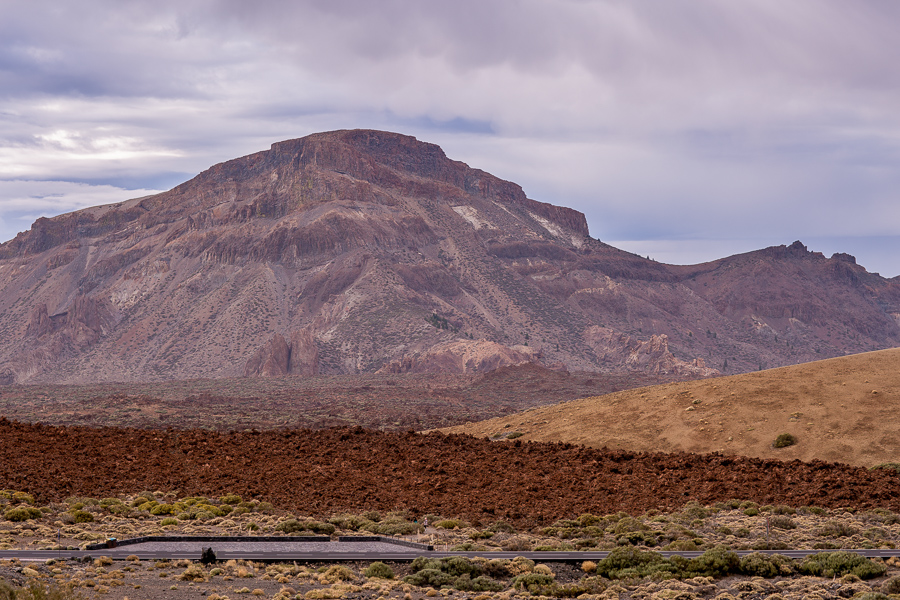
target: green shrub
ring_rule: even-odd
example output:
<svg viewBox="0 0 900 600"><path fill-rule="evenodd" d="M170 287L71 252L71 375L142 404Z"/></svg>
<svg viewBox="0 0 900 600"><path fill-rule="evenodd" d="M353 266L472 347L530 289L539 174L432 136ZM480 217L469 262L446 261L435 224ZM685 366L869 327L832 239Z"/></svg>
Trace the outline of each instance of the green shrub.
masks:
<svg viewBox="0 0 900 600"><path fill-rule="evenodd" d="M800 563L798 570L802 574L829 578L838 577L848 574L852 574L862 579L868 579L884 575L888 568L882 563L877 563L853 552L839 551L837 552L824 552L809 556Z"/></svg>
<svg viewBox="0 0 900 600"><path fill-rule="evenodd" d="M697 501L688 501L680 512L683 518L690 520L704 519L709 516L714 512L713 510L702 506Z"/></svg>
<svg viewBox="0 0 900 600"><path fill-rule="evenodd" d="M525 434L522 432L513 432L506 436L506 439L513 440L511 439L516 439L523 436Z"/></svg>
<svg viewBox="0 0 900 600"><path fill-rule="evenodd" d="M738 572L740 568L740 560L736 553L723 546L718 546L704 552L701 556L690 559L684 570L687 572L687 576L722 577Z"/></svg>
<svg viewBox="0 0 900 600"><path fill-rule="evenodd" d="M548 595L543 592L555 584L555 576L548 574L531 572L523 574L515 578L512 583L516 590L520 590L527 591L534 595Z"/></svg>
<svg viewBox="0 0 900 600"><path fill-rule="evenodd" d="M443 519L434 524L435 528L440 528L448 530L459 528L461 529L467 527L467 524L457 519Z"/></svg>
<svg viewBox="0 0 900 600"><path fill-rule="evenodd" d="M775 515L769 518L769 523L772 527L785 530L790 529L796 529L797 525L790 517L783 515Z"/></svg>
<svg viewBox="0 0 900 600"><path fill-rule="evenodd" d="M833 520L827 522L815 532L822 537L849 537L858 533L858 530L846 523L839 521Z"/></svg>
<svg viewBox="0 0 900 600"><path fill-rule="evenodd" d="M473 579L467 574L456 578L452 584L454 588L461 591L484 592L497 592L502 590L505 586L489 577L482 575Z"/></svg>
<svg viewBox="0 0 900 600"><path fill-rule="evenodd" d="M75 511L70 511L75 523L88 523L94 521L94 517L92 513L82 510L73 510Z"/></svg>
<svg viewBox="0 0 900 600"><path fill-rule="evenodd" d="M663 549L670 551L697 551L700 549L694 541L695 540L674 540Z"/></svg>
<svg viewBox="0 0 900 600"><path fill-rule="evenodd" d="M281 522L275 526L275 530L287 534L291 534L307 530L305 527L299 520L292 518Z"/></svg>
<svg viewBox="0 0 900 600"><path fill-rule="evenodd" d="M177 525L179 521L178 520L177 518L171 517L167 517L162 520L160 524L163 526L173 525Z"/></svg>
<svg viewBox="0 0 900 600"><path fill-rule="evenodd" d="M474 543L470 541L466 542L452 546L450 550L454 552L481 552L486 550L486 547L482 545Z"/></svg>
<svg viewBox="0 0 900 600"><path fill-rule="evenodd" d="M30 506L18 506L7 510L4 514L4 518L9 521L18 522L41 518L43 516L40 509Z"/></svg>
<svg viewBox="0 0 900 600"><path fill-rule="evenodd" d="M150 513L155 516L164 515L172 515L175 511L175 507L171 504L157 504L150 509Z"/></svg>
<svg viewBox="0 0 900 600"><path fill-rule="evenodd" d="M498 521L489 526L489 531L507 533L515 533L515 528L511 525L504 521Z"/></svg>
<svg viewBox="0 0 900 600"><path fill-rule="evenodd" d="M17 588L8 584L2 579L0 579L0 600L80 600L84 597L74 590L73 586L62 586L54 585L46 586L42 583L37 581L30 581L26 586Z"/></svg>
<svg viewBox="0 0 900 600"><path fill-rule="evenodd" d="M477 563L463 557L450 557L438 559L422 557L417 557L411 565L412 574L404 578L404 582L419 586L429 586L438 588L446 586L453 587L462 591L500 591L504 586L484 574L484 569L481 563ZM505 574L509 561L501 561L502 564L495 561L482 561L492 574L501 572Z"/></svg>
<svg viewBox="0 0 900 600"><path fill-rule="evenodd" d="M787 576L793 574L794 570L794 561L787 557L780 555L772 555L755 552L741 558L740 561L739 569L742 574L750 576L757 576L765 578L771 578L779 576Z"/></svg>
<svg viewBox="0 0 900 600"><path fill-rule="evenodd" d="M657 537L652 532L642 531L633 531L622 535L617 538L616 543L619 545L625 545L627 544L635 546L639 545L652 547L657 545L658 541Z"/></svg>
<svg viewBox="0 0 900 600"><path fill-rule="evenodd" d="M27 493L19 491L14 491L11 495L11 500L16 503L33 505L35 501L33 496Z"/></svg>
<svg viewBox="0 0 900 600"><path fill-rule="evenodd" d="M316 534L320 534L331 535L336 531L336 527L332 524L313 520L311 521L306 521L304 525L310 531Z"/></svg>
<svg viewBox="0 0 900 600"><path fill-rule="evenodd" d="M220 507L206 503L199 503L194 507L197 512L205 512L209 513L213 516L223 516L232 509L230 506Z"/></svg>
<svg viewBox="0 0 900 600"><path fill-rule="evenodd" d="M220 502L224 504L234 506L239 505L242 501L241 497L237 495L233 494L228 494L220 497Z"/></svg>
<svg viewBox="0 0 900 600"><path fill-rule="evenodd" d="M881 591L885 594L900 594L900 576L896 576L888 579L883 583L881 587Z"/></svg>
<svg viewBox="0 0 900 600"><path fill-rule="evenodd" d="M444 573L437 569L424 569L403 578L403 582L421 587L428 586L438 588L445 586L450 586L456 578L451 575Z"/></svg>
<svg viewBox="0 0 900 600"><path fill-rule="evenodd" d="M597 563L596 573L609 579L619 579L629 577L645 577L655 573L667 572L672 574L676 571L675 567L660 554L655 552L645 552L629 546L621 546L612 550L607 557Z"/></svg>
<svg viewBox="0 0 900 600"><path fill-rule="evenodd" d="M759 509L754 507L750 507L745 509L743 511L746 516L757 516L759 513Z"/></svg>
<svg viewBox="0 0 900 600"><path fill-rule="evenodd" d="M353 581L356 577L352 570L343 565L334 565L329 567L321 567L325 569L322 573L322 579L327 582L334 583L341 581Z"/></svg>
<svg viewBox="0 0 900 600"><path fill-rule="evenodd" d="M823 516L828 513L826 510L820 507L812 506L804 506L799 508L799 512L802 514L813 514L819 516Z"/></svg>
<svg viewBox="0 0 900 600"><path fill-rule="evenodd" d="M892 462L883 463L877 464L870 468L870 470L881 469L892 470L896 472L900 473L900 463Z"/></svg>
<svg viewBox="0 0 900 600"><path fill-rule="evenodd" d="M329 518L328 522L336 526L341 529L357 531L367 525L374 525L374 521L358 515L343 514Z"/></svg>
<svg viewBox="0 0 900 600"><path fill-rule="evenodd" d="M783 433L778 435L773 443L773 448L782 448L786 447L791 446L797 443L796 437L791 434L787 433Z"/></svg>
<svg viewBox="0 0 900 600"><path fill-rule="evenodd" d="M455 576L468 575L475 577L482 574L482 568L477 564L464 557L456 556L440 559L441 565L440 567L442 571Z"/></svg>
<svg viewBox="0 0 900 600"><path fill-rule="evenodd" d="M628 516L618 521L612 531L613 534L618 536L624 534L624 533L648 531L650 528L642 522L632 517Z"/></svg>
<svg viewBox="0 0 900 600"><path fill-rule="evenodd" d="M362 526L361 529L380 535L408 535L418 531L418 526L402 517L398 516L390 516L378 522L370 522Z"/></svg>
<svg viewBox="0 0 900 600"><path fill-rule="evenodd" d="M866 513L865 515L868 520L880 522L885 525L891 525L900 523L900 516L887 509L876 508Z"/></svg>
<svg viewBox="0 0 900 600"><path fill-rule="evenodd" d="M379 512L375 511L365 511L360 516L365 519L374 522L379 522L382 518Z"/></svg>
<svg viewBox="0 0 900 600"><path fill-rule="evenodd" d="M363 575L370 578L392 579L396 576L390 566L380 561L377 561L370 564L370 566L364 570Z"/></svg>
<svg viewBox="0 0 900 600"><path fill-rule="evenodd" d="M442 563L440 559L422 557L424 556L419 556L412 562L410 566L413 573L420 571L420 570L431 569L441 570Z"/></svg>

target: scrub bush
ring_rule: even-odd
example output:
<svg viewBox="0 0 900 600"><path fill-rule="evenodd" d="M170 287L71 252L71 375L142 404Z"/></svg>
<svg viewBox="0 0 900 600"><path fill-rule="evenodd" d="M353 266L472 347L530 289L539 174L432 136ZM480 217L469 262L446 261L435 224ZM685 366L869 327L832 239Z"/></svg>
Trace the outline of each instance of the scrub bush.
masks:
<svg viewBox="0 0 900 600"><path fill-rule="evenodd" d="M30 506L19 506L7 510L4 514L4 518L9 521L18 522L41 518L43 516L40 509Z"/></svg>
<svg viewBox="0 0 900 600"><path fill-rule="evenodd" d="M777 436L772 445L776 448L782 448L791 446L797 443L796 437L788 433L784 433Z"/></svg>
<svg viewBox="0 0 900 600"><path fill-rule="evenodd" d="M874 562L854 552L838 551L840 552L824 552L809 556L801 562L798 569L802 574L829 578L838 577L848 574L852 574L862 579L868 579L883 576L888 569L884 564Z"/></svg>
<svg viewBox="0 0 900 600"><path fill-rule="evenodd" d="M390 566L380 561L375 561L362 573L367 577L371 578L392 579L396 576Z"/></svg>

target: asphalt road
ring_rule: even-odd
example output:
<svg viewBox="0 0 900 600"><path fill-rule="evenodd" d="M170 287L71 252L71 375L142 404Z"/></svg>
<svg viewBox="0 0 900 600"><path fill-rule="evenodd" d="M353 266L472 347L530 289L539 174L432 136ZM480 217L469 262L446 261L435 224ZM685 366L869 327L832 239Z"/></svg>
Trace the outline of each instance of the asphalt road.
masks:
<svg viewBox="0 0 900 600"><path fill-rule="evenodd" d="M435 558L455 556L472 557L482 556L511 559L521 555L537 562L581 562L587 560L596 561L604 559L609 553L605 551L551 552L465 552L431 551L392 544L388 542L336 542L312 544L301 544L286 542L246 542L222 541L190 542L169 541L132 544L97 550L0 550L0 559L17 558L22 561L45 561L51 559L82 559L87 556L94 557L107 556L115 560L124 560L130 556L136 556L141 560L173 560L178 559L199 560L203 548L212 548L218 560L243 559L264 562L274 562L411 561L420 556ZM900 549L855 549L849 550L870 558L886 558L900 556ZM770 554L779 554L793 558L801 558L823 551L809 549L761 551ZM679 555L688 558L700 556L702 552L659 551L664 556ZM754 551L736 551L741 557Z"/></svg>

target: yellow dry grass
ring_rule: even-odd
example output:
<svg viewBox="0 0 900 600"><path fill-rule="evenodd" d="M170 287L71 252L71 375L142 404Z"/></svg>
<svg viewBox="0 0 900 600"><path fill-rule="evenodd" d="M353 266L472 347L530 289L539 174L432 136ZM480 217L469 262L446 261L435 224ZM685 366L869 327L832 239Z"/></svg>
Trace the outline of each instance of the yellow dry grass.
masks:
<svg viewBox="0 0 900 600"><path fill-rule="evenodd" d="M487 437L522 432L521 440L564 442L637 451L682 451L700 453L716 452L766 458L837 461L866 467L885 462L900 462L900 349L890 349L740 375L646 387L533 409L513 415L441 430ZM779 449L772 447L776 436L787 432L797 437L797 445Z"/></svg>

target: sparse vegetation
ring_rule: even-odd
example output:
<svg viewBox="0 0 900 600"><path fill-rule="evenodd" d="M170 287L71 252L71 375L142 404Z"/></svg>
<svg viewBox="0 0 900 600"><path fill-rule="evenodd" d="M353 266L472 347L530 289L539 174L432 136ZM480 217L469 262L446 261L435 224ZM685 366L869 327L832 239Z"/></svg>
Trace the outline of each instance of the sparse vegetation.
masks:
<svg viewBox="0 0 900 600"><path fill-rule="evenodd" d="M93 569L97 571L88 584L74 563L57 562L63 584L71 582L90 592L116 585L123 577L144 589L172 595L207 585L243 581L232 587L234 593L279 598L294 598L299 588L307 598L327 598L335 590L364 589L368 585L408 586L412 596L444 588L474 594L509 592L556 597L598 594L617 585L628 591L678 580L685 590L702 579L709 588L738 594L734 577L758 577L757 582L808 575L815 577L849 577L869 580L887 574L893 563L874 562L850 552L819 553L803 561L756 552L739 559L735 550L776 546L789 538L794 546L812 548L819 544L849 547L891 547L900 535L900 516L884 509L853 512L776 504L757 507L753 502L728 501L707 507L692 501L673 513L650 511L643 515L614 514L606 515L583 514L577 518L561 519L545 527L523 528L501 521L475 527L460 518L430 514L429 521L438 525L428 539L450 547L480 548L484 558L420 558L412 563L392 565L377 561L356 570L345 564L305 567L294 565L265 565L233 560L207 566L191 561L158 561L145 568L135 555L120 570L106 557L95 558ZM261 524L260 533L311 531L325 522L271 508L272 516L253 510L264 503L255 501L225 506L246 508L248 512L216 517L207 521L180 521L144 510L125 518L108 510L116 507L163 501L177 507L224 506L224 496L216 500L147 491L130 498L96 500L78 497L50 507L27 526L39 536L52 536L53 522L77 505L107 520L66 525L65 535L82 537L82 545L105 536L106 528L130 526L144 535L164 526L186 533L250 533L250 524ZM556 563L538 564L526 559L490 559L490 552L504 548L561 550L585 547L610 550L608 558L566 567ZM326 524L341 534L384 526L412 525L409 514L370 512L336 515ZM644 545L651 537L669 549L702 550L698 558L665 557ZM19 547L32 547L29 536L21 538ZM290 584L295 591L279 597L280 590ZM900 586L887 580L881 592ZM760 513L752 518L743 513L752 508ZM856 592L880 589L857 587Z"/></svg>
<svg viewBox="0 0 900 600"><path fill-rule="evenodd" d="M791 434L787 433L783 433L778 435L772 445L776 448L782 448L791 446L797 443L796 437Z"/></svg>

